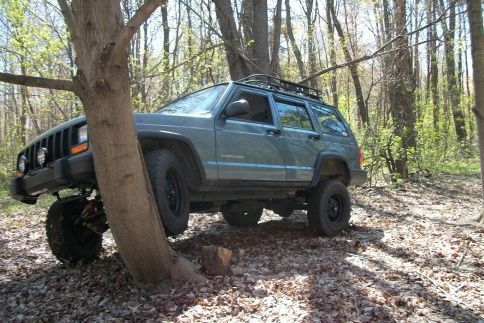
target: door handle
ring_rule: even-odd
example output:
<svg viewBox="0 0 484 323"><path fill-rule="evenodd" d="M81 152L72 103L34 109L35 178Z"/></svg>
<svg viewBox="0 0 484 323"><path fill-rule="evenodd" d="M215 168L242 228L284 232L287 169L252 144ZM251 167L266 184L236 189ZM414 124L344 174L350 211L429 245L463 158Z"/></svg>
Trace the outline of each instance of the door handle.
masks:
<svg viewBox="0 0 484 323"><path fill-rule="evenodd" d="M322 137L318 134L312 134L308 136L310 138L308 139L315 140L320 140L321 138Z"/></svg>
<svg viewBox="0 0 484 323"><path fill-rule="evenodd" d="M267 134L274 136L277 136L281 134L281 130L279 129L268 129L267 132Z"/></svg>

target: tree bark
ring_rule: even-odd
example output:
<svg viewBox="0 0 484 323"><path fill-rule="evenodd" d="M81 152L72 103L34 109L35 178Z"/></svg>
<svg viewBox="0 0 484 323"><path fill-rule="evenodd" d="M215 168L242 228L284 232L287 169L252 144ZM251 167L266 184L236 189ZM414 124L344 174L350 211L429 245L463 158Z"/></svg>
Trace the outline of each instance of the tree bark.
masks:
<svg viewBox="0 0 484 323"><path fill-rule="evenodd" d="M232 6L230 0L213 0L215 5L217 18L224 41L225 50L230 73L232 80L237 80L249 75L250 75L250 70L247 66L243 58L239 53L241 45L240 39L234 19Z"/></svg>
<svg viewBox="0 0 484 323"><path fill-rule="evenodd" d="M449 103L452 113L456 135L459 142L464 142L467 138L467 133L465 125L465 119L460 104L460 94L458 88L456 73L454 44L455 40L455 2L451 2L449 8L449 25L442 19L442 29L444 33L444 43L447 78L447 88L449 99ZM445 10L443 0L440 0L441 11Z"/></svg>
<svg viewBox="0 0 484 323"><path fill-rule="evenodd" d="M474 109L477 122L477 127L479 143L480 157L481 179L483 198L484 203L484 178L483 174L484 166L484 91L481 89L484 89L484 37L482 5L480 0L467 0L468 12L468 18L470 27L471 41L471 49L473 65L474 87L475 104ZM484 222L484 208L478 221Z"/></svg>
<svg viewBox="0 0 484 323"><path fill-rule="evenodd" d="M268 29L268 11L267 0L252 0L253 16L253 35L254 39L253 52L253 60L256 66L258 66L261 72L265 74L271 74L271 66L269 56Z"/></svg>
<svg viewBox="0 0 484 323"><path fill-rule="evenodd" d="M401 150L395 160L396 169L403 180L408 178L408 159L407 152L408 148L416 146L415 117L415 83L412 68L412 59L410 51L407 47L408 45L408 38L406 35L406 0L394 0L395 24L395 35L403 35L396 40L396 46L401 49L396 52L394 62L393 75L394 83L392 87L394 99L392 102L391 112L394 120L394 134L401 138Z"/></svg>
<svg viewBox="0 0 484 323"><path fill-rule="evenodd" d="M289 0L285 0L286 16L286 24L287 34L289 38L291 46L292 47L297 64L300 75L303 80L306 78L306 74L303 61L302 59L302 55L295 39L293 31L291 13L290 1Z"/></svg>
<svg viewBox="0 0 484 323"><path fill-rule="evenodd" d="M271 74L276 76L280 76L280 65L279 58L280 42L281 32L282 18L281 20L282 12L282 0L277 0L273 22L273 38L272 42L271 61Z"/></svg>
<svg viewBox="0 0 484 323"><path fill-rule="evenodd" d="M333 6L332 1L334 0L327 0L326 4L326 20L328 32L328 39L330 55L330 63L333 67L337 64L336 59L336 55L334 35L334 28L332 23L331 14L331 7ZM337 84L336 73L334 70L330 75L330 87L334 106L338 106L338 99Z"/></svg>

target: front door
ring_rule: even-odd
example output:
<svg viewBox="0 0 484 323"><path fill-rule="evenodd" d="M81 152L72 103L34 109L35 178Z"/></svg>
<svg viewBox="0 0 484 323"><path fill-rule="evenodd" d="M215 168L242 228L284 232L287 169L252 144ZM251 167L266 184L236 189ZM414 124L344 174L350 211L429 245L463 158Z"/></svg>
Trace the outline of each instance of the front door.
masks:
<svg viewBox="0 0 484 323"><path fill-rule="evenodd" d="M268 97L266 92L249 89L238 89L228 103L243 99L247 100L249 104L249 114L218 121L216 127L216 139L218 174L219 180L281 181L286 181L286 176L284 162L284 147L280 135L280 129L276 126L274 117L271 111Z"/></svg>

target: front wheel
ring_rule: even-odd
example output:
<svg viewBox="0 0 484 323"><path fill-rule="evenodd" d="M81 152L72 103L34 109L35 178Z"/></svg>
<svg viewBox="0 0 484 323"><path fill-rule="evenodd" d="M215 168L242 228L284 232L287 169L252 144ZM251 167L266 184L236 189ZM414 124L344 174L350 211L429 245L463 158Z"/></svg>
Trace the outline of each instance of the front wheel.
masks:
<svg viewBox="0 0 484 323"><path fill-rule="evenodd" d="M351 203L349 193L345 185L339 181L335 180L321 181L316 188L311 192L309 198L308 221L310 226L319 233L329 237L335 236L340 233L348 227L349 221L351 214Z"/></svg>
<svg viewBox="0 0 484 323"><path fill-rule="evenodd" d="M58 260L63 263L72 265L82 261L88 262L97 258L102 248L102 233L95 232L82 220L84 218L98 214L104 215L103 211L96 210L93 202L86 199L77 199L70 201L57 201L49 208L46 220L46 233L48 242L52 252Z"/></svg>
<svg viewBox="0 0 484 323"><path fill-rule="evenodd" d="M188 185L179 161L174 153L168 150L157 150L146 153L145 160L154 195L160 214L161 221L167 236L173 236L181 233L187 229L188 224L190 207Z"/></svg>

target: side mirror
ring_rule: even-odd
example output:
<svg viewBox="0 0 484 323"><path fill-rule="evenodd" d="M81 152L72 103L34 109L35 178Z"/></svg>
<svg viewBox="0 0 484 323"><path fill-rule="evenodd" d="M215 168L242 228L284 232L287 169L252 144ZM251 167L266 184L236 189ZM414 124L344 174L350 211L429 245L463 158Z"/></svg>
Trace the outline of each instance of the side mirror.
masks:
<svg viewBox="0 0 484 323"><path fill-rule="evenodd" d="M232 117L240 116L249 113L249 104L247 100L241 99L242 100L235 101L229 104L226 108L224 112L224 118L226 119Z"/></svg>

